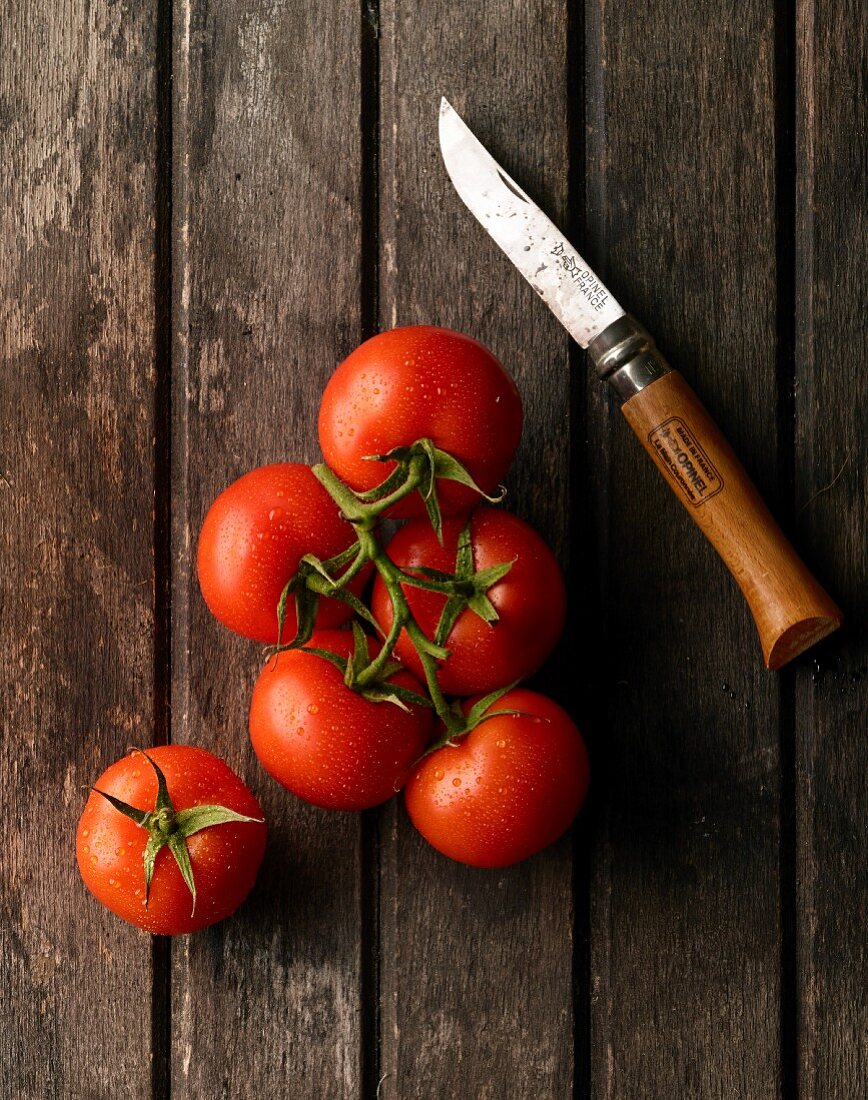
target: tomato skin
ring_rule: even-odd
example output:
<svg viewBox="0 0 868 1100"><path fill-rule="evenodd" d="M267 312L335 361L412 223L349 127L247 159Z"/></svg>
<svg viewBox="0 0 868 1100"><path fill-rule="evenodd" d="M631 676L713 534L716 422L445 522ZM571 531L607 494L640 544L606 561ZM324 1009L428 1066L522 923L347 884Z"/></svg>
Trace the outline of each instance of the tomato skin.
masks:
<svg viewBox="0 0 868 1100"><path fill-rule="evenodd" d="M357 538L351 525L340 517L339 510L308 466L292 462L258 467L239 478L216 498L207 514L201 530L197 555L197 568L202 595L211 612L224 626L246 637L269 645L277 642L277 605L286 583L297 571L300 558L310 552L324 561L349 547ZM327 627L339 626L353 614L347 606L332 598L320 601L317 624ZM292 598L288 600L283 639L292 639L297 624ZM369 573L364 571L349 587L358 595Z"/></svg>
<svg viewBox="0 0 868 1100"><path fill-rule="evenodd" d="M254 882L265 851L267 832L264 822L225 823L204 829L186 839L197 890L196 908L193 914L191 894L168 847L157 853L149 902L146 908L143 856L149 834L93 790L88 799L78 825L75 851L81 876L91 893L115 914L134 925L155 934L173 935L200 930L232 914L246 897ZM225 762L203 749L184 745L165 745L146 750L164 773L175 811L203 804L220 804L248 817L263 818L257 799ZM140 752L133 752L109 767L93 786L140 809L154 809L158 783L154 770Z"/></svg>
<svg viewBox="0 0 868 1100"><path fill-rule="evenodd" d="M586 749L579 731L564 710L547 697L520 687L507 693L488 710L512 709L524 712L520 715L487 718L454 747L446 746L426 758L413 773L404 789L407 809L413 824L431 845L452 859L477 867L500 867L514 864L544 849L566 831L583 803L588 788L589 768Z"/></svg>
<svg viewBox="0 0 868 1100"><path fill-rule="evenodd" d="M324 659L301 649L284 652L264 666L253 690L249 724L252 745L264 768L281 784L302 799L317 806L334 810L362 810L384 802L398 791L414 761L423 753L430 733L433 712L428 708L411 706L408 712L389 702L370 702L345 686L340 670ZM318 631L308 644L347 657L353 649L352 634L346 631ZM424 695L421 685L403 669L392 677L393 682Z"/></svg>
<svg viewBox="0 0 868 1100"><path fill-rule="evenodd" d="M326 386L319 413L319 439L327 464L355 490L369 490L383 481L394 465L365 461L365 456L383 454L398 446L407 446L424 437L462 462L485 493L493 494L509 469L521 436L522 410L518 389L497 359L475 339L446 329L421 325L392 329L367 340L339 365ZM471 489L454 482L439 482L438 491L443 515L469 510L480 499ZM389 511L396 518L425 515L424 501L414 492Z"/></svg>
<svg viewBox="0 0 868 1100"><path fill-rule="evenodd" d="M480 506L470 516L475 570L480 570L505 562L514 561L510 572L487 591L500 619L491 625L467 608L458 619L445 642L451 656L439 665L441 686L448 695L484 694L529 676L541 666L559 639L566 617L566 591L561 567L543 540L529 525L507 511ZM389 557L403 570L413 573L421 566L452 573L455 568L458 539L466 521L462 517L444 520L442 547L427 519L410 522L399 530L387 546ZM438 594L406 585L403 590L415 619L427 636L433 639L446 599ZM379 576L373 589L372 610L377 622L387 631L394 617L388 591ZM395 655L418 676L423 676L421 662L405 631L401 633Z"/></svg>

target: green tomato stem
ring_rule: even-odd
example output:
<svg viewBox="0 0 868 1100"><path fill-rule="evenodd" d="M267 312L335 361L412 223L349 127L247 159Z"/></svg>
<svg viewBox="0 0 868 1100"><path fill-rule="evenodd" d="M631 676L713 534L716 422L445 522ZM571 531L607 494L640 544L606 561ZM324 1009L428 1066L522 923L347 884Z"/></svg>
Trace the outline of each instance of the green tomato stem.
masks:
<svg viewBox="0 0 868 1100"><path fill-rule="evenodd" d="M313 466L314 474L358 533L358 551L343 574L330 581L321 575L322 569L331 577L353 551L351 547L333 559L318 564L317 573L305 576L305 584L310 591L327 595L330 582L332 592L342 589L372 562L389 594L392 608L392 623L380 651L354 678L354 690L376 688L388 665L403 630L419 655L431 701L445 730L436 747L466 733L471 726L460 708L449 704L439 684L437 660L449 655L441 643L440 633L446 633L464 606L470 606L489 623L498 617L492 605L480 601L488 587L507 572L509 564L475 574L473 568L469 526L462 533L456 574L429 575L425 570L417 577L406 574L389 557L375 534L379 517L405 497L418 490L425 500L426 509L439 541L442 535L442 521L434 483L439 476L470 486L484 496L466 470L453 457L437 449L430 440L419 440L409 448L398 448L380 459L393 459L398 463L380 487L358 495L325 464ZM448 598L436 639L429 639L415 620L405 595L404 585L435 591Z"/></svg>
<svg viewBox="0 0 868 1100"><path fill-rule="evenodd" d="M416 490L422 482L425 470L425 456L414 456L409 462L406 480L394 491L376 501L368 502L361 501L351 489L341 481L333 471L324 463L318 464L312 468L314 474L340 508L341 512L360 532L372 530L378 518L389 508Z"/></svg>
<svg viewBox="0 0 868 1100"><path fill-rule="evenodd" d="M338 583L337 586L343 588L361 572L368 562L360 545L359 552L345 571L336 579ZM328 568L328 562L323 564Z"/></svg>
<svg viewBox="0 0 868 1100"><path fill-rule="evenodd" d="M450 734L460 732L464 721L449 705L439 685L436 660L426 649L430 643L413 616L402 587L402 580L411 580L391 560L375 534L376 521L382 513L418 488L424 478L426 466L425 455L410 458L405 481L389 494L373 502L363 502L325 463L313 467L313 472L346 517L356 527L359 538L359 553L338 582L342 588L370 562L375 566L388 592L393 612L391 626L379 653L357 676L356 685L361 689L375 683L388 663L402 630L406 629L408 636L418 652L434 709ZM450 594L451 586L447 581L443 586L444 594Z"/></svg>
<svg viewBox="0 0 868 1100"><path fill-rule="evenodd" d="M425 674L426 682L435 711L447 730L450 737L464 731L464 718L454 711L445 698L439 683L436 660L425 648L426 637L410 613L406 626L408 636L416 649Z"/></svg>

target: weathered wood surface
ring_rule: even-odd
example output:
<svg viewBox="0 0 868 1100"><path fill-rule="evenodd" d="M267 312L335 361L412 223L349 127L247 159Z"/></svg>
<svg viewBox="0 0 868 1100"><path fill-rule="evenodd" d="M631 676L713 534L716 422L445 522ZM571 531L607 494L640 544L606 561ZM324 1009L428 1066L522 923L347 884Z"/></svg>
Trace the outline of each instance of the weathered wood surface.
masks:
<svg viewBox="0 0 868 1100"><path fill-rule="evenodd" d="M9 845L0 859L0 1092L23 1097L493 1097L849 1099L868 1089L866 982L866 543L864 388L864 134L857 126L865 17L851 0L709 7L532 2L159 0L136 7L15 0L0 22L0 149L8 176L0 261L0 506L4 815ZM399 802L362 819L306 809L266 778L249 751L245 721L259 650L221 630L205 613L194 575L195 538L207 505L225 484L255 463L317 457L315 412L332 366L374 328L421 321L455 326L487 342L518 378L528 425L510 487L510 504L550 538L570 571L573 627L541 684L570 705L589 737L594 793L578 830L541 857L508 872L476 872L441 859L415 835ZM575 348L453 194L436 147L437 102L444 92L526 189L552 212L706 401L773 508L849 616L848 631L779 677L762 671L753 623L733 583L669 492ZM92 903L76 878L69 831L89 782L130 744L171 736L222 753L260 795L272 830L268 856L253 896L232 921L194 937L153 945ZM39 816L55 800L61 825Z"/></svg>
<svg viewBox="0 0 868 1100"><path fill-rule="evenodd" d="M333 367L360 341L360 249L359 18L355 3L277 4L184 1L176 37L176 66L182 77L175 149L176 199L174 214L177 295L182 303L175 389L174 674L173 739L206 746L227 758L259 796L271 830L268 851L255 892L236 919L174 946L172 973L172 1091L179 1096L354 1096L360 1088L361 915L359 818L308 808L272 782L257 764L247 737L248 698L261 662L260 647L231 635L210 617L199 594L194 559L199 526L211 501L225 485L253 466L272 461L317 461L316 414L322 389Z"/></svg>
<svg viewBox="0 0 868 1100"><path fill-rule="evenodd" d="M865 484L868 461L868 410L866 377L865 262L868 255L864 121L867 12L862 4L802 3L798 7L796 298L795 449L795 524L801 541L850 615L845 631L798 667L795 706L799 1049L799 1095L805 1100L829 1100L868 1095L868 861L866 736L868 721L868 507Z"/></svg>
<svg viewBox="0 0 868 1100"><path fill-rule="evenodd" d="M4 183L0 260L0 568L2 760L4 840L0 861L0 1093L15 1097L151 1096L151 947L148 937L122 924L83 895L71 839L87 785L131 744L148 744L154 736L153 456L155 361L156 4L145 2L124 14L109 2L31 2L5 6L0 31L0 153Z"/></svg>
<svg viewBox="0 0 868 1100"><path fill-rule="evenodd" d="M780 1094L780 712L777 680L763 670L754 625L734 582L640 450L615 404L600 389L591 389L587 410L591 462L606 454L607 463L590 471L598 504L605 648L605 744L596 774L604 807L591 856L592 1094L606 1098L774 1096ZM775 511L787 488L779 463L779 435L790 427L778 422L775 233L774 4L755 0L732 12L688 4L594 5L588 12L585 70L587 94L587 236L595 262L617 297L652 329L664 354L699 393Z"/></svg>
<svg viewBox="0 0 868 1100"><path fill-rule="evenodd" d="M569 477L569 352L566 334L469 214L451 188L440 155L436 126L440 97L445 93L508 168L517 170L523 185L557 216L564 217L567 197L566 5L541 2L489 5L401 1L381 3L381 327L429 321L466 332L488 344L517 379L526 411L523 444L508 482L511 506L533 523L565 559ZM525 865L493 873L451 864L423 843L399 803L385 811L382 845L381 1097L390 1098L445 1096L563 1096L571 1089L573 1059L571 851L567 840Z"/></svg>

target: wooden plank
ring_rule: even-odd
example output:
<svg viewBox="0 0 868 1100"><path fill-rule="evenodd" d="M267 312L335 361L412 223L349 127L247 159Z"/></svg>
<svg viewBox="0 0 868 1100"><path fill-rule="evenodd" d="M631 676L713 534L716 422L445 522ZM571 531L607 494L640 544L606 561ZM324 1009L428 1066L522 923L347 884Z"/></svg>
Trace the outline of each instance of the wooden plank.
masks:
<svg viewBox="0 0 868 1100"><path fill-rule="evenodd" d="M865 580L868 540L865 470L868 465L864 394L866 209L864 171L865 144L857 123L864 94L864 57L868 27L864 5L818 1L798 4L797 199L796 520L803 544L838 598L848 621L844 631L818 654L815 663L803 662L798 670L796 718L798 901L799 1065L800 1097L819 1100L868 1094L868 971L865 948L868 913L868 843L864 813L868 800L868 758L865 740L868 693L868 595Z"/></svg>
<svg viewBox="0 0 868 1100"><path fill-rule="evenodd" d="M591 1043L593 1095L608 1098L774 1096L779 1095L779 713L777 680L763 669L753 623L735 586L639 447L609 395L591 388L588 409L590 455L609 455L594 477L606 642L597 691L606 690L606 742L597 756L597 782L604 784L605 805L591 858ZM653 1L640 7L594 3L586 6L587 209L589 256L619 299L652 329L665 355L698 390L773 507L779 511L776 371L774 6L765 0L717 9Z"/></svg>
<svg viewBox="0 0 868 1100"><path fill-rule="evenodd" d="M150 744L153 732L153 455L155 364L154 243L155 239L156 78L156 2L124 9L103 0L22 0L4 8L0 101L0 148L6 183L0 234L0 510L3 728L0 750L7 827L0 880L0 1016L3 1022L0 1076L6 1096L151 1096L151 945L148 937L123 924L87 894L75 866L73 828L84 803L83 789L132 744Z"/></svg>
<svg viewBox="0 0 868 1100"><path fill-rule="evenodd" d="M565 558L569 456L568 341L561 328L460 203L443 168L437 141L438 100L445 93L502 162L558 218L565 214L567 186L566 5L540 2L486 5L390 0L381 3L381 326L430 322L467 332L490 346L516 378L524 399L526 422L523 443L510 482L510 507L529 519ZM468 869L439 856L414 832L400 803L384 814L382 838L381 1094L382 1098L441 1097L565 1096L570 1094L573 1070L571 843L567 840L523 865L501 872Z"/></svg>
<svg viewBox="0 0 868 1100"><path fill-rule="evenodd" d="M179 6L176 34L175 231L176 389L173 462L176 517L173 615L174 739L203 745L225 756L259 795L271 830L268 851L254 895L233 920L176 947L173 955L172 1091L188 1096L352 1096L358 1092L360 1072L360 928L359 819L305 807L266 776L251 753L246 731L250 691L261 661L260 648L231 635L210 618L198 593L193 559L199 526L210 502L225 485L254 465L281 460L317 460L316 413L325 379L360 338L360 252L359 5L342 0L313 5L189 0Z"/></svg>

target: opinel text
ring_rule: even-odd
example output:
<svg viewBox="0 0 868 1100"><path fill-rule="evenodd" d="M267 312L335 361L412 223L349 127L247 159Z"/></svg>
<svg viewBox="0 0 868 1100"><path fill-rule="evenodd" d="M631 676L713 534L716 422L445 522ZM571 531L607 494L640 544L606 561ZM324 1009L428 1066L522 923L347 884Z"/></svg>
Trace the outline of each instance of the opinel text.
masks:
<svg viewBox="0 0 868 1100"><path fill-rule="evenodd" d="M562 242L558 242L550 252L556 258L594 310L598 312L603 309L608 299L608 290L597 280L591 268L584 268L576 262L575 258L566 251Z"/></svg>
<svg viewBox="0 0 868 1100"><path fill-rule="evenodd" d="M672 417L654 429L649 435L649 439L664 466L692 505L696 508L723 488L722 478L684 421L677 417Z"/></svg>

